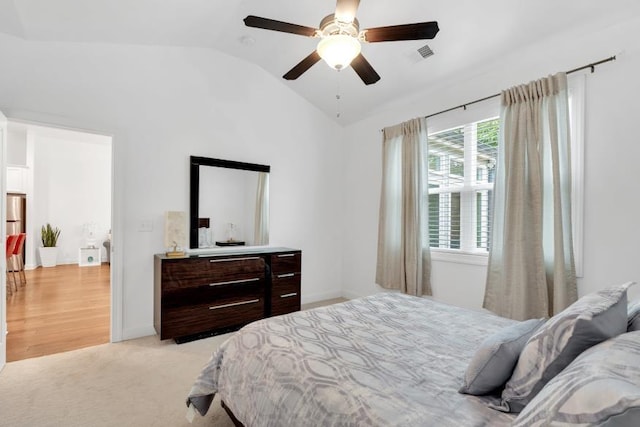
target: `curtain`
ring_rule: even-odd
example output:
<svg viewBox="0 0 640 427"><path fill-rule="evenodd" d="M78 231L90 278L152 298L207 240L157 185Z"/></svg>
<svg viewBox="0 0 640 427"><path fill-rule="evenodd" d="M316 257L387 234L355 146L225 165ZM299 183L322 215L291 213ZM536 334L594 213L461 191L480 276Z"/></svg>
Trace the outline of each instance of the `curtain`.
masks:
<svg viewBox="0 0 640 427"><path fill-rule="evenodd" d="M430 259L427 234L427 198L426 194L427 170L426 160L427 152L427 128L425 119L414 119L409 121L383 130L383 156L382 185L380 207L377 256L376 283L384 288L398 290L411 295L430 295Z"/></svg>
<svg viewBox="0 0 640 427"><path fill-rule="evenodd" d="M491 247L488 268L484 307L502 316L520 320L554 315L577 299L577 293L573 251L571 217L571 177L567 74L560 73L553 76L503 91L501 95L501 124L496 175Z"/></svg>
<svg viewBox="0 0 640 427"><path fill-rule="evenodd" d="M258 172L258 181L256 195L255 223L254 226L254 245L267 245L269 242L269 174L264 172Z"/></svg>

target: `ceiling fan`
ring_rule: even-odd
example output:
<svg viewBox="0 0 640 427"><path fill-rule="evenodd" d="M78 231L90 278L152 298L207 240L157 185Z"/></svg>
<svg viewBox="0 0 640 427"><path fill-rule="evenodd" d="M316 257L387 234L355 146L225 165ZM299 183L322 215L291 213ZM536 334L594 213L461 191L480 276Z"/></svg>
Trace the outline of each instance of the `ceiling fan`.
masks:
<svg viewBox="0 0 640 427"><path fill-rule="evenodd" d="M288 33L321 39L317 45L317 49L292 68L282 77L288 80L295 80L321 59L325 60L329 66L337 70L345 68L350 65L366 85L374 84L381 78L361 53L361 42L373 43L378 42L429 39L433 39L440 30L436 21L371 28L360 30L358 21L355 17L360 0L337 0L335 13L329 15L322 19L319 29L251 15L247 16L244 20L245 26Z"/></svg>

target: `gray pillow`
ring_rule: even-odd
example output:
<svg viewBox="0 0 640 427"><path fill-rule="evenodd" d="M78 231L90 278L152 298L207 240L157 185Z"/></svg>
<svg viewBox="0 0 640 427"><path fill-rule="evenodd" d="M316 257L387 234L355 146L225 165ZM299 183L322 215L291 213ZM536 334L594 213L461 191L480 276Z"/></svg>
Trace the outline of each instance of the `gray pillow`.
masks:
<svg viewBox="0 0 640 427"><path fill-rule="evenodd" d="M584 296L567 308L550 319L530 338L522 352L511 377L505 386L502 396L502 404L495 408L509 412L520 412L531 401L544 385L574 360L580 353L594 345L625 332L627 328L627 288L634 283L630 282Z"/></svg>
<svg viewBox="0 0 640 427"><path fill-rule="evenodd" d="M458 392L475 395L484 395L503 387L506 382L511 376L521 352L527 341L540 326L544 323L545 319L531 319L526 321L514 324L504 328L484 340L476 351L468 366L463 379L463 384Z"/></svg>
<svg viewBox="0 0 640 427"><path fill-rule="evenodd" d="M629 303L628 310L628 318L627 331L631 332L632 331L636 331L640 330L640 301L636 301Z"/></svg>
<svg viewBox="0 0 640 427"><path fill-rule="evenodd" d="M618 427L627 426L638 426L640 422L640 330L623 334L592 347L580 355L567 367L547 384L523 410L514 422L513 427L520 427L569 425Z"/></svg>

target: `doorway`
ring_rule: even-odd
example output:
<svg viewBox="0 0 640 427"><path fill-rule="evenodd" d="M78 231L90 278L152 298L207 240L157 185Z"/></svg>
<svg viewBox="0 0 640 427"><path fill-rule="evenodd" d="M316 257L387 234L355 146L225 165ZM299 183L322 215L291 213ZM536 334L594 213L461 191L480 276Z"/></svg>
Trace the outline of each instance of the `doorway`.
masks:
<svg viewBox="0 0 640 427"><path fill-rule="evenodd" d="M15 291L7 295L6 308L8 336L6 340L7 362L111 342L111 261L113 141L109 136L10 120L7 125L7 193L22 195L25 200L25 215L24 274L13 274ZM60 230L53 267L39 252L42 245L42 226L48 226ZM11 272L7 278L11 286Z"/></svg>

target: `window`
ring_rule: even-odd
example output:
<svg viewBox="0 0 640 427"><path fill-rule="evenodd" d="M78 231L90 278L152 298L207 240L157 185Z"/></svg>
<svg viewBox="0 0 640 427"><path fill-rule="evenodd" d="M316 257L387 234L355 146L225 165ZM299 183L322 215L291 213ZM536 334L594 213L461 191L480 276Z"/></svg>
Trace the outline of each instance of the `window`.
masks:
<svg viewBox="0 0 640 427"><path fill-rule="evenodd" d="M486 265L486 257L465 255L487 255L491 245L490 238L491 213L499 128L498 101L494 99L461 111L437 116L429 120L429 127L428 180L428 191L429 219L428 224L429 242L436 260ZM577 277L582 277L583 271L584 163L584 123L585 75L577 75L569 78L569 110L571 134L572 176L572 217L575 266Z"/></svg>
<svg viewBox="0 0 640 427"><path fill-rule="evenodd" d="M429 171L428 175L429 237L430 247L435 248L460 250L464 252L487 252L490 245L490 211L496 162L499 124L498 117L486 120L475 122L430 134L428 158Z"/></svg>

